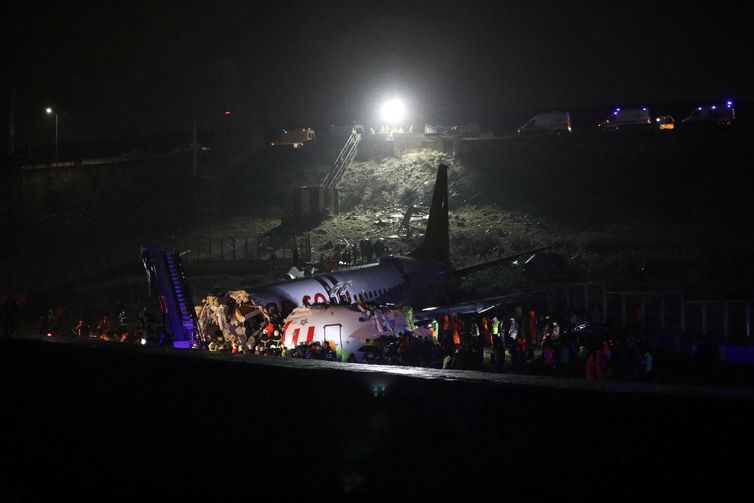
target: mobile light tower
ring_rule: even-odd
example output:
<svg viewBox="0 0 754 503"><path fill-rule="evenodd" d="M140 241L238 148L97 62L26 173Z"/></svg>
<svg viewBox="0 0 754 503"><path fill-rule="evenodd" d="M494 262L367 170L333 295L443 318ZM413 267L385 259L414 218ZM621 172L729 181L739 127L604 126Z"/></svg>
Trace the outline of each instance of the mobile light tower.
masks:
<svg viewBox="0 0 754 503"><path fill-rule="evenodd" d="M385 102L380 109L380 115L383 121L390 126L394 126L400 123L404 119L406 111L405 104L400 99L394 98Z"/></svg>
<svg viewBox="0 0 754 503"><path fill-rule="evenodd" d="M55 119L55 164L59 163L58 162L58 115L56 111L51 107L47 107L45 110L48 115L54 115Z"/></svg>

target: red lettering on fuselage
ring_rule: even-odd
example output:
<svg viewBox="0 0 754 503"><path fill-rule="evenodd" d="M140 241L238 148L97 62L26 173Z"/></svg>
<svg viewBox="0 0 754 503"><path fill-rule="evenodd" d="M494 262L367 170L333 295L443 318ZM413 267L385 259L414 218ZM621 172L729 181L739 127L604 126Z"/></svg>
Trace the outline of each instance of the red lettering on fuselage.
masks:
<svg viewBox="0 0 754 503"><path fill-rule="evenodd" d="M327 301L326 297L321 293L316 293L314 297L314 303L326 303Z"/></svg>

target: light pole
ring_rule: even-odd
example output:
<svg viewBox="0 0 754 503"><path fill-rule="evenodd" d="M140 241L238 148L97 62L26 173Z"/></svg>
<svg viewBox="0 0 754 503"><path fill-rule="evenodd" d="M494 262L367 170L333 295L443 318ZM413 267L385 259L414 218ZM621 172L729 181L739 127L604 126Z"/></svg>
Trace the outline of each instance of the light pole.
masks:
<svg viewBox="0 0 754 503"><path fill-rule="evenodd" d="M51 107L47 107L45 111L49 115L54 114L55 120L55 164L59 163L58 162L58 116L57 112L52 109Z"/></svg>

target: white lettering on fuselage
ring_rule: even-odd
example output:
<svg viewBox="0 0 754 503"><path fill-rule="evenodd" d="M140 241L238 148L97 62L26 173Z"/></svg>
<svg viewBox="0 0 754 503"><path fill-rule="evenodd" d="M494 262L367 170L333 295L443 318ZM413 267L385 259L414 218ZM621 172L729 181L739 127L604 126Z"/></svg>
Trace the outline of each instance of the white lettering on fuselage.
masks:
<svg viewBox="0 0 754 503"><path fill-rule="evenodd" d="M279 303L286 301L299 305L322 303L352 304L361 301L371 302L380 301L400 302L408 290L404 274L394 265L391 262L327 273L318 274L309 278L302 278L272 285L259 292L261 297L270 297L266 301ZM250 289L252 296L254 296L254 289Z"/></svg>

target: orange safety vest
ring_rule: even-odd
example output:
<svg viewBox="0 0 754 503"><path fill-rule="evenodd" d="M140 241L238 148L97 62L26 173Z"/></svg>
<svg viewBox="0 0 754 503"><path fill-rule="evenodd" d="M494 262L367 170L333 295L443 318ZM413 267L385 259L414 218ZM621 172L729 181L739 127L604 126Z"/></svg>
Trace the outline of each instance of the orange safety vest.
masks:
<svg viewBox="0 0 754 503"><path fill-rule="evenodd" d="M461 334L464 330L464 326L462 321L460 319L456 319L454 323L453 330L453 342L457 346L461 344Z"/></svg>
<svg viewBox="0 0 754 503"><path fill-rule="evenodd" d="M482 330L485 336L490 334L491 326L490 321L488 318L484 317L482 319Z"/></svg>

